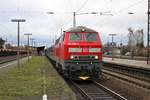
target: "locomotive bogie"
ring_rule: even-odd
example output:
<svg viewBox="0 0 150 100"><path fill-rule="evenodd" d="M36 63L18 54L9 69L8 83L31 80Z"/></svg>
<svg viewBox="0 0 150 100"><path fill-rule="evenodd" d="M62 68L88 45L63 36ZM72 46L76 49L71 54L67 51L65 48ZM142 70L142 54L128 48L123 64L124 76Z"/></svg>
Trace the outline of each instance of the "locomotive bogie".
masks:
<svg viewBox="0 0 150 100"><path fill-rule="evenodd" d="M98 61L94 62L90 63L92 62L77 61L69 61L65 62L65 67L68 73L67 73L69 78L73 80L81 80L85 78L88 79L98 79L101 72L101 63Z"/></svg>

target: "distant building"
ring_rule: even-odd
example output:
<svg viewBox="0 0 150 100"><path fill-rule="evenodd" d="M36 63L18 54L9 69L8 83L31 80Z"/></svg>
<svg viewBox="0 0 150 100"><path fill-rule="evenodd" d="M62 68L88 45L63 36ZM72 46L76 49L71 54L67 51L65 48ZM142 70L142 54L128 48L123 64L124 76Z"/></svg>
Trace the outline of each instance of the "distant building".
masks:
<svg viewBox="0 0 150 100"><path fill-rule="evenodd" d="M40 46L42 47L37 47L37 51L38 55L44 55L44 50L45 46Z"/></svg>

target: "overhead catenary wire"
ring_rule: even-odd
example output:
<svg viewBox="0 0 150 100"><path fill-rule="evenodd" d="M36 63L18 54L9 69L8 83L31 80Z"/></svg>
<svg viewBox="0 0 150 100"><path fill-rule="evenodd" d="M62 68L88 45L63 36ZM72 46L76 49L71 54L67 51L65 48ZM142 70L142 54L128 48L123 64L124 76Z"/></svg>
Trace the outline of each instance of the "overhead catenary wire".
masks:
<svg viewBox="0 0 150 100"><path fill-rule="evenodd" d="M144 1L145 0L140 0L124 8L120 9L120 10L115 12L112 17L111 15L111 17L112 18L117 17L115 16L129 9L130 8L132 8L138 5L138 4L142 4L140 3ZM104 25L110 22L108 21L111 20L111 19L108 19L108 17L106 18L104 18L101 20L105 23L101 24L102 27ZM108 22L105 22L103 21L107 21ZM109 18L110 18L110 17L109 17Z"/></svg>
<svg viewBox="0 0 150 100"><path fill-rule="evenodd" d="M64 22L64 24L59 28L63 28L62 29L70 23L72 19L73 18L69 17L69 20ZM67 0L69 5L70 5L70 10L72 14L73 7L70 1L71 0ZM69 13L70 13L70 12L69 11Z"/></svg>
<svg viewBox="0 0 150 100"><path fill-rule="evenodd" d="M70 1L71 0L67 0L71 10L73 10L73 8L71 7L73 7Z"/></svg>
<svg viewBox="0 0 150 100"><path fill-rule="evenodd" d="M85 0L78 10L75 12L78 12L82 9L84 8L88 1L89 0Z"/></svg>
<svg viewBox="0 0 150 100"><path fill-rule="evenodd" d="M136 6L145 0L140 0L132 4L127 7L121 9L115 13L114 12L115 16L117 14L119 14L124 11L130 9L128 8L132 8Z"/></svg>

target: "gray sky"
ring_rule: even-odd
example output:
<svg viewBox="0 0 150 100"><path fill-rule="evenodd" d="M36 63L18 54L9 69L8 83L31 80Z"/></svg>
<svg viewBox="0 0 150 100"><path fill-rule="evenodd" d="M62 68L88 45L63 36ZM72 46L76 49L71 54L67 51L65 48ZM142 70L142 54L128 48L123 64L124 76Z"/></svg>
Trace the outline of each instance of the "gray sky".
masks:
<svg viewBox="0 0 150 100"><path fill-rule="evenodd" d="M108 42L106 41L111 41L111 38L107 35L110 33L116 33L117 35L115 41L119 43L122 40L125 44L127 41L128 28L131 27L135 30L138 29L144 29L144 35L145 43L146 45L147 29L147 14L146 16L147 8L147 4L148 0L0 0L0 37L5 38L7 38L8 42L10 42L14 44L16 44L17 40L17 23L13 23L12 24L11 19L18 18L22 18L26 19L26 23L21 23L21 42L22 44L26 44L26 37L22 34L27 33L33 33L32 37L36 39L37 43L37 45L44 45L42 44L49 46L54 38L55 37L60 35L61 29L61 28L64 30L68 28L72 27L72 19L73 13L71 12L77 11L77 13L97 12L110 11L113 15L114 16L98 15L100 14L94 15L77 15L76 18L76 22L77 26L86 26L93 29L97 30L101 34L103 42L104 43ZM46 12L50 12L49 11L56 13L52 15L46 13ZM134 12L134 14L130 15L129 16L128 12Z"/></svg>

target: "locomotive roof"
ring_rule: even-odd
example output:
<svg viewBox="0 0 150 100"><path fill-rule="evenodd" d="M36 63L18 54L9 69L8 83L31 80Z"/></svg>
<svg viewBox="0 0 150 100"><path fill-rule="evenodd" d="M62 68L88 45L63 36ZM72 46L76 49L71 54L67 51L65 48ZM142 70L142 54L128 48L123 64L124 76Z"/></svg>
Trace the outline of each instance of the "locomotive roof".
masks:
<svg viewBox="0 0 150 100"><path fill-rule="evenodd" d="M95 30L82 26L77 26L79 27L74 27L67 30L65 31L70 32L83 32L84 29L84 32L97 32Z"/></svg>

